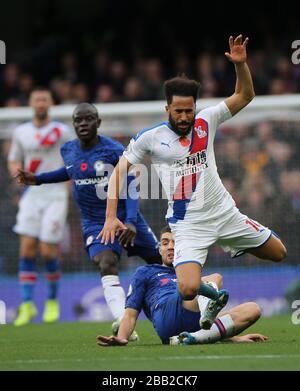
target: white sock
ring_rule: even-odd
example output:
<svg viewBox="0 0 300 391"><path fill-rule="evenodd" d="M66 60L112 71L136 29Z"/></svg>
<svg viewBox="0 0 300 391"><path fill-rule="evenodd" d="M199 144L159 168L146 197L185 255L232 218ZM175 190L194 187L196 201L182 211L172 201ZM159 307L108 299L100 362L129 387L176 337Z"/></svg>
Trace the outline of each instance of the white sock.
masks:
<svg viewBox="0 0 300 391"><path fill-rule="evenodd" d="M198 298L197 297L200 313L203 313L205 310L207 305L210 300L211 299L205 296L199 295ZM212 286L218 291L217 283L212 282L207 283Z"/></svg>
<svg viewBox="0 0 300 391"><path fill-rule="evenodd" d="M125 294L124 290L120 284L119 276L113 275L108 275L101 278L101 280L104 292L104 296L107 304L114 318L122 318L125 310Z"/></svg>
<svg viewBox="0 0 300 391"><path fill-rule="evenodd" d="M210 330L200 330L196 332L190 334L196 339L198 343L202 344L209 343L214 343L222 339L230 338L235 335L234 323L230 315L226 314L226 315L222 316L215 321Z"/></svg>

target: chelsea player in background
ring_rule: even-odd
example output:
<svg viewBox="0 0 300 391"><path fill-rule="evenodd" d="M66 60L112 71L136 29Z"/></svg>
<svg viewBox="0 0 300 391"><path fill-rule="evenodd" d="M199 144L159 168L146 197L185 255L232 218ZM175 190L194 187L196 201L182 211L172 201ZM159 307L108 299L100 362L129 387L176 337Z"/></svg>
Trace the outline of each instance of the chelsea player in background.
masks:
<svg viewBox="0 0 300 391"><path fill-rule="evenodd" d="M161 259L158 248L158 241L138 209L138 194L130 194L124 199L120 199L118 206L118 217L125 225L127 229L122 232L118 240L113 244L103 245L96 237L104 225L106 208L106 194L109 174L117 164L125 148L118 142L110 138L96 134L101 122L96 107L88 103L81 103L75 109L73 115L73 125L78 138L63 145L61 151L65 166L57 170L37 175L20 169L16 177L18 182L27 185L39 185L47 183L54 183L73 180L73 195L81 211L81 222L84 241L90 259L99 267L104 294L107 304L116 320L113 324L113 332L117 333L120 320L123 315L125 307L125 293L120 284L118 273L118 264L123 246L127 249L128 256L137 255L144 259L147 263L160 263ZM134 180L134 176L128 175L128 186ZM132 340L137 340L135 331L132 335Z"/></svg>

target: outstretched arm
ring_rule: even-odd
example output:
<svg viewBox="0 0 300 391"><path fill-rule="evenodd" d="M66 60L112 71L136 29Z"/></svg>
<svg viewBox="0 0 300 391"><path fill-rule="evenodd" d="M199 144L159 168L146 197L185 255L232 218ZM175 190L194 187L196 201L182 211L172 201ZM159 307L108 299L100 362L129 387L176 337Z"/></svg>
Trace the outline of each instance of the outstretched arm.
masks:
<svg viewBox="0 0 300 391"><path fill-rule="evenodd" d="M97 338L98 345L105 346L123 346L127 345L130 336L134 330L139 313L137 310L131 308L127 308L121 321L119 329L117 336L112 336L108 337L99 335Z"/></svg>
<svg viewBox="0 0 300 391"><path fill-rule="evenodd" d="M235 90L234 94L225 100L225 102L232 115L234 115L251 102L255 95L251 74L248 66L246 62L247 58L246 47L249 40L247 37L243 42L242 34L234 39L231 35L229 39L229 43L230 53L226 52L225 55L235 66L236 76L236 81Z"/></svg>
<svg viewBox="0 0 300 391"><path fill-rule="evenodd" d="M126 227L117 217L117 210L118 202L123 183L126 177L131 164L123 155L119 162L116 166L110 178L108 187L107 196L106 218L104 226L97 238L102 237L101 242L107 245L109 242L114 243L115 238L118 233L122 230L126 229Z"/></svg>
<svg viewBox="0 0 300 391"><path fill-rule="evenodd" d="M240 343L244 342L248 343L257 342L266 342L268 339L268 337L258 333L253 333L255 334L247 334L243 336L235 336L225 340L223 340L223 342L227 342Z"/></svg>
<svg viewBox="0 0 300 391"><path fill-rule="evenodd" d="M17 174L14 176L17 181L17 183L27 185L37 185L62 182L67 181L70 179L68 175L67 171L65 167L63 167L59 169L54 171L43 173L36 175L28 171L23 171L25 170L19 169L17 170Z"/></svg>
<svg viewBox="0 0 300 391"><path fill-rule="evenodd" d="M119 238L120 244L126 248L129 245L133 246L134 242L137 232L136 228L138 209L138 201L139 196L136 187L136 180L135 182L136 177L133 175L128 175L127 180L127 189L125 203L126 214L125 225L127 229L122 232Z"/></svg>

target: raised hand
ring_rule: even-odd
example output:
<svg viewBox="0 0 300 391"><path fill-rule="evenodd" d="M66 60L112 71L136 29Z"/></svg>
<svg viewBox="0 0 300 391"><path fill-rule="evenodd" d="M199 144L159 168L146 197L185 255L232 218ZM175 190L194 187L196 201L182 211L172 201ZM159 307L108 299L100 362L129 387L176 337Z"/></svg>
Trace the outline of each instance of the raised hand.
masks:
<svg viewBox="0 0 300 391"><path fill-rule="evenodd" d="M243 38L241 34L240 35L235 38L234 40L233 36L229 36L229 43L230 53L226 52L225 51L225 56L226 56L228 60L236 64L246 62L247 56L246 47L249 40L248 36L243 43Z"/></svg>
<svg viewBox="0 0 300 391"><path fill-rule="evenodd" d="M36 185L36 179L34 174L30 172L22 170L23 169L18 169L16 174L14 176L18 184L31 185Z"/></svg>

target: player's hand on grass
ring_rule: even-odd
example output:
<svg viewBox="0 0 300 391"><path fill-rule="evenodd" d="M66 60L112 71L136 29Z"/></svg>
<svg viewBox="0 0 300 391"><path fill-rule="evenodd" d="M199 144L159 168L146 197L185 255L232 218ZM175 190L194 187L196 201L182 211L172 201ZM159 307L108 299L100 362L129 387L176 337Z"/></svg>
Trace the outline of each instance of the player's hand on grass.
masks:
<svg viewBox="0 0 300 391"><path fill-rule="evenodd" d="M137 233L136 227L131 223L126 223L125 225L127 229L122 232L119 238L119 241L122 246L126 248L129 244L132 246L134 245L134 241Z"/></svg>
<svg viewBox="0 0 300 391"><path fill-rule="evenodd" d="M234 340L234 342L264 342L269 338L261 334L246 334L248 335L240 336L236 336Z"/></svg>
<svg viewBox="0 0 300 391"><path fill-rule="evenodd" d="M30 172L22 170L23 169L18 169L16 174L14 176L18 184L31 185L36 185L36 179L34 174Z"/></svg>
<svg viewBox="0 0 300 391"><path fill-rule="evenodd" d="M229 43L230 53L226 52L225 51L225 56L226 56L228 60L236 64L246 62L247 57L246 48L249 38L246 38L243 43L243 38L241 34L240 35L235 38L235 40L231 35L229 38Z"/></svg>
<svg viewBox="0 0 300 391"><path fill-rule="evenodd" d="M98 337L97 335L97 344L101 346L125 346L128 344L128 340L126 339L121 339L115 336L109 336L111 337L103 336L99 335Z"/></svg>
<svg viewBox="0 0 300 391"><path fill-rule="evenodd" d="M97 239L101 239L101 243L105 245L109 243L114 243L115 237L119 235L120 231L127 230L127 228L117 217L115 218L107 218L103 227L103 228L97 237Z"/></svg>

